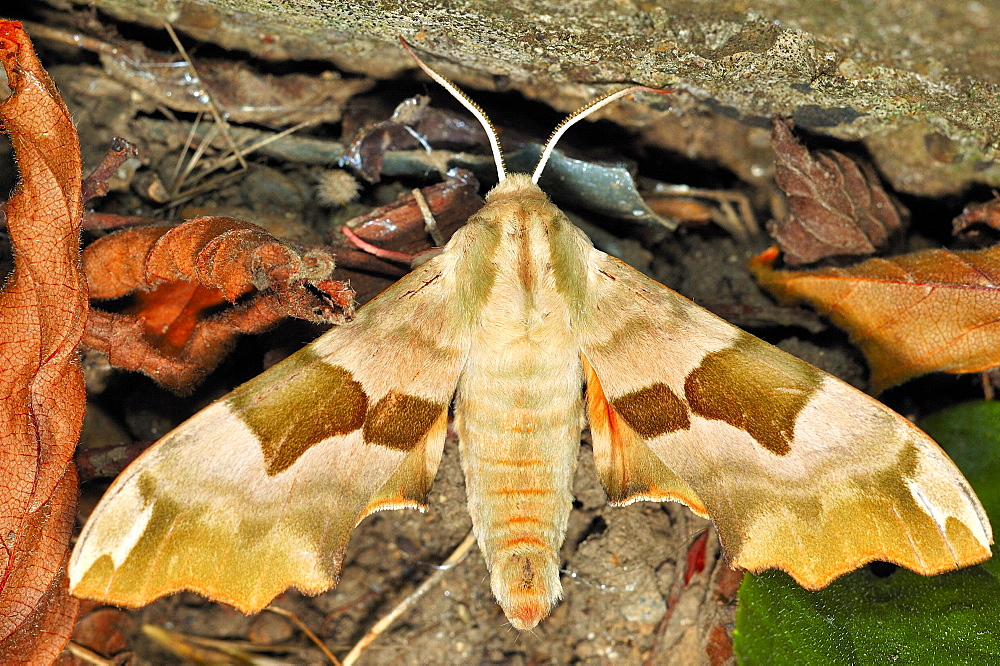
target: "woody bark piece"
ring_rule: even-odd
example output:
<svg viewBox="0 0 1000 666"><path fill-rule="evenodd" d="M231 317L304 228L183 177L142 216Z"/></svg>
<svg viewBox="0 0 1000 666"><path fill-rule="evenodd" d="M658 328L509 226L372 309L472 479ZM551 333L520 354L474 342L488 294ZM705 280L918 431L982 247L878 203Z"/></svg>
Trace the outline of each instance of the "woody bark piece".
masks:
<svg viewBox="0 0 1000 666"><path fill-rule="evenodd" d="M952 235L962 235L970 231L970 228L980 224L990 228L1000 230L1000 195L991 200L968 205L959 216L955 217L952 222Z"/></svg>
<svg viewBox="0 0 1000 666"><path fill-rule="evenodd" d="M76 351L87 313L87 290L79 265L79 232L82 218L81 165L77 136L68 111L34 54L29 40L17 21L0 21L0 55L13 94L0 104L0 121L9 135L18 160L21 178L7 206L8 226L16 264L0 295L0 462L0 570L0 663L48 663L54 660L71 635L78 603L68 595L63 570L76 513L77 476L71 460L84 417L85 391Z"/></svg>
<svg viewBox="0 0 1000 666"><path fill-rule="evenodd" d="M791 265L810 263L829 257L868 255L885 248L892 237L901 230L902 220L898 211L875 177L861 169L853 160L833 150L809 151L793 137L789 121L774 119L772 136L775 154L775 180L787 196L789 213L786 219L769 223L768 228L785 254L785 261Z"/></svg>

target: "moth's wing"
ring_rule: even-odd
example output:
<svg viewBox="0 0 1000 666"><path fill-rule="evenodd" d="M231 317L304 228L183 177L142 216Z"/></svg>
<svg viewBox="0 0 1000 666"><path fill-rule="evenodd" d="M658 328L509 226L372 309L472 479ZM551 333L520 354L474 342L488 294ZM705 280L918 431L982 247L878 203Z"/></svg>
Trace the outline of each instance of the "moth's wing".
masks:
<svg viewBox="0 0 1000 666"><path fill-rule="evenodd" d="M928 575L988 559L993 534L983 509L964 477L935 443L912 424L862 392L731 325L629 267L595 250L589 260L588 294L578 322L588 378L588 405L596 460L610 499L617 504L643 499L676 499L712 518L733 565L750 570L784 569L806 588L815 589L871 560L889 561Z"/></svg>
<svg viewBox="0 0 1000 666"><path fill-rule="evenodd" d="M314 595L337 583L347 540L357 522L376 509L420 506L434 477L445 438L448 410L469 343L467 318L456 314L456 253L445 253L409 274L360 311L354 322L331 330L310 345L192 417L146 451L113 483L83 529L69 565L71 588L75 595L133 607L185 588L249 612L258 611L289 586Z"/></svg>

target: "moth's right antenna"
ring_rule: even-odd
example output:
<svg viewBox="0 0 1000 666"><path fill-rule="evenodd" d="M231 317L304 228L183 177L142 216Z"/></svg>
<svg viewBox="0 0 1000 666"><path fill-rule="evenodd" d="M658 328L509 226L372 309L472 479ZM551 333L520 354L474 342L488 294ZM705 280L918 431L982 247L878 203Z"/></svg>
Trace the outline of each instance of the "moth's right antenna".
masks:
<svg viewBox="0 0 1000 666"><path fill-rule="evenodd" d="M506 178L506 172L503 158L500 148L498 136L494 127L481 108L454 84L449 80L436 72L420 59L407 42L400 36L399 41L420 68L429 76L447 90L477 118L487 133L495 161L499 182L503 182Z"/></svg>
<svg viewBox="0 0 1000 666"><path fill-rule="evenodd" d="M664 90L642 86L633 86L609 94L594 101L579 109L564 119L555 129L545 145L538 163L531 177L532 181L537 184L539 178L557 142L570 127L587 116L608 104L624 96L639 92L650 92L663 94L672 93L672 90Z"/></svg>

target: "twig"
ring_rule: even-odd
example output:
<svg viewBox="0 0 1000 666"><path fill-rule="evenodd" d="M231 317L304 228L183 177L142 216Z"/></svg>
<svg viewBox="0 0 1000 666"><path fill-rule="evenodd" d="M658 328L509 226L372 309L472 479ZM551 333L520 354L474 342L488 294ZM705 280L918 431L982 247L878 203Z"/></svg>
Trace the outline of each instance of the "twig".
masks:
<svg viewBox="0 0 1000 666"><path fill-rule="evenodd" d="M652 189L652 195L669 196L678 196L708 199L719 203L720 213L712 216L714 221L735 236L745 239L760 234L760 228L757 222L748 198L744 193L736 191L714 190L656 182ZM736 211L731 208L735 203Z"/></svg>
<svg viewBox="0 0 1000 666"><path fill-rule="evenodd" d="M376 623L357 643L343 660L343 666L352 666L368 646L411 606L428 591L436 585L445 574L463 560L476 542L474 532L470 531L463 540L439 568L433 573L417 588L392 609L389 613Z"/></svg>
<svg viewBox="0 0 1000 666"><path fill-rule="evenodd" d="M279 607L273 606L269 606L264 609L288 618L312 641L335 666L341 666L341 662L332 653L316 634L309 629L295 613Z"/></svg>
<svg viewBox="0 0 1000 666"><path fill-rule="evenodd" d="M444 239L438 227L432 211L427 201L422 192L419 188L413 188L412 194L422 214L426 228L436 247L442 247L444 244Z"/></svg>
<svg viewBox="0 0 1000 666"><path fill-rule="evenodd" d="M71 640L66 644L66 650L75 657L95 666L114 666L114 662L105 658L94 652Z"/></svg>
<svg viewBox="0 0 1000 666"><path fill-rule="evenodd" d="M104 196L109 190L108 180L112 177L125 162L134 157L138 157L138 148L133 144L123 138L117 136L112 139L110 148L100 164L87 176L83 179L81 197L84 203L96 197Z"/></svg>
<svg viewBox="0 0 1000 666"><path fill-rule="evenodd" d="M230 145L230 150L239 157L241 167L245 170L248 166L228 130L228 123L220 112L208 91L203 88L199 91L201 100L209 109L214 119L221 127L223 133ZM165 21L164 26L178 51L185 61L189 72L193 80L200 83L201 79L190 58L171 25Z"/></svg>

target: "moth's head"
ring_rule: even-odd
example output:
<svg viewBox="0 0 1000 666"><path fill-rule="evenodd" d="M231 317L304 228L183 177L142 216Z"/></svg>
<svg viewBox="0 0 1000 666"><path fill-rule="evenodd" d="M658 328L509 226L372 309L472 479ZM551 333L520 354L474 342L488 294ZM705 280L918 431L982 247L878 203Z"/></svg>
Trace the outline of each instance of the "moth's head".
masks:
<svg viewBox="0 0 1000 666"><path fill-rule="evenodd" d="M485 202L490 203L498 202L506 198L517 199L525 202L532 199L548 202L548 198L529 175L520 173L509 173L504 180L499 183L485 195Z"/></svg>
<svg viewBox="0 0 1000 666"><path fill-rule="evenodd" d="M535 190L540 176L557 142L572 125L608 104L622 97L638 92L668 93L673 91L652 88L644 86L633 86L605 95L579 109L565 118L555 129L543 148L539 161L530 177L523 174L508 174L506 171L497 133L491 122L479 106L449 80L436 72L421 60L400 35L399 41L421 69L435 81L441 85L479 120L488 135L498 174L498 185L487 197L487 202L492 197L505 194L509 190L513 191L521 187L520 178L525 179L525 184L533 185ZM516 175L519 179L518 183L502 187L507 179L513 179Z"/></svg>

